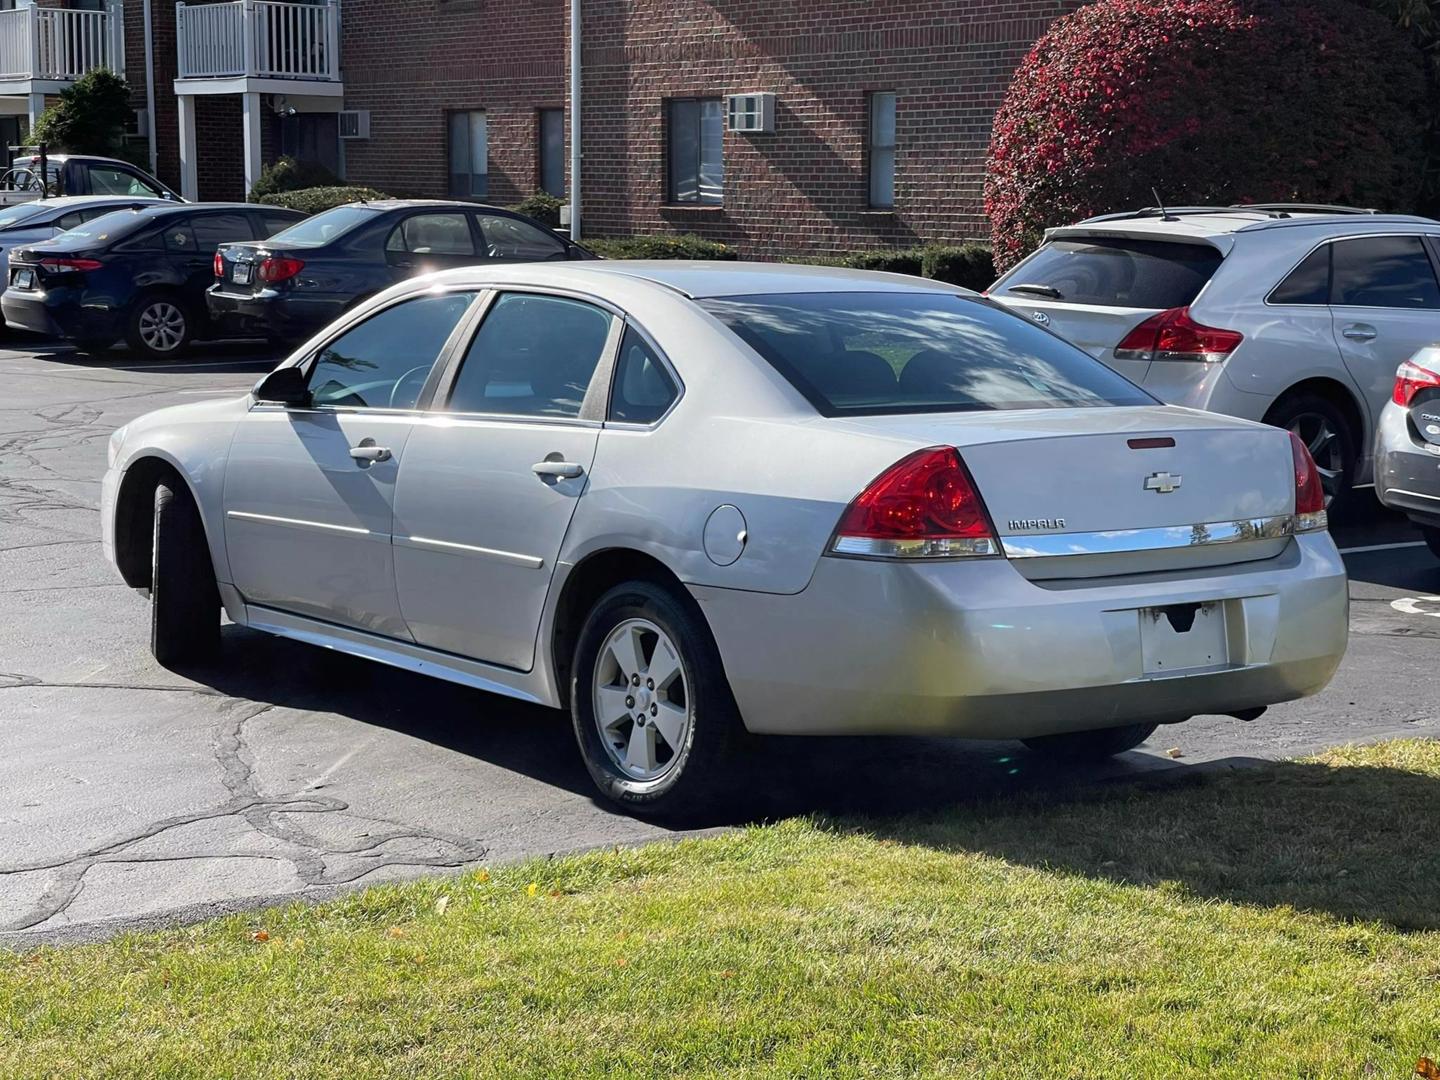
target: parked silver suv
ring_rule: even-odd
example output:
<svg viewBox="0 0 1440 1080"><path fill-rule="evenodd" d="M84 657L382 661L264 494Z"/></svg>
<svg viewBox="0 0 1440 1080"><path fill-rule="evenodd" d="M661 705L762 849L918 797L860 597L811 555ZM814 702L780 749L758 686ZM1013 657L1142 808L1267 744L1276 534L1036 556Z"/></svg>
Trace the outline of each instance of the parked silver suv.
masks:
<svg viewBox="0 0 1440 1080"><path fill-rule="evenodd" d="M1397 366L1423 346L1440 342L1440 221L1337 207L1278 204L1235 207L1154 209L1104 216L1048 231L1044 245L995 283L988 295L1066 337L1166 402L1262 421L1294 430L1309 447L1332 498L1373 480L1372 444L1380 413L1391 394Z"/></svg>

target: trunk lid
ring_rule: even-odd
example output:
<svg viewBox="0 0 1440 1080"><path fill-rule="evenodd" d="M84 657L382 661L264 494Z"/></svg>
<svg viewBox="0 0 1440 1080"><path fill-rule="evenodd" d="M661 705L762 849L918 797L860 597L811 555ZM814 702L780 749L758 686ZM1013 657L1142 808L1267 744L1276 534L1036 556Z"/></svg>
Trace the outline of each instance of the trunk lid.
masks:
<svg viewBox="0 0 1440 1080"><path fill-rule="evenodd" d="M258 265L270 251L262 242L236 242L218 245L217 251L220 261L220 272L216 278L216 284L222 293L244 296L253 296L265 286L258 279Z"/></svg>
<svg viewBox="0 0 1440 1080"><path fill-rule="evenodd" d="M1289 542L1284 520L1294 511L1295 485L1289 439L1285 431L1192 410L1155 406L1030 411L1009 413L866 417L844 421L879 435L902 437L915 446L949 445L958 448L991 515L1003 547L1023 573L1033 578L1083 577L1194 568L1273 557Z"/></svg>

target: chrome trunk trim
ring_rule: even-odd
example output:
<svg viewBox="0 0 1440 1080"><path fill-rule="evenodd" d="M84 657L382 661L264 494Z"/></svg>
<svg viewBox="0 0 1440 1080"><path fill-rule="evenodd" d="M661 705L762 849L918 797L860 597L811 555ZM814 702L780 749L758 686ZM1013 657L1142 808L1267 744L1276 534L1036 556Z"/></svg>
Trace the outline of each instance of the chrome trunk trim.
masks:
<svg viewBox="0 0 1440 1080"><path fill-rule="evenodd" d="M1004 536L1000 538L1005 556L1014 559L1120 554L1285 538L1297 532L1294 514L1269 517L1165 527L1093 532L1077 532L1036 535Z"/></svg>

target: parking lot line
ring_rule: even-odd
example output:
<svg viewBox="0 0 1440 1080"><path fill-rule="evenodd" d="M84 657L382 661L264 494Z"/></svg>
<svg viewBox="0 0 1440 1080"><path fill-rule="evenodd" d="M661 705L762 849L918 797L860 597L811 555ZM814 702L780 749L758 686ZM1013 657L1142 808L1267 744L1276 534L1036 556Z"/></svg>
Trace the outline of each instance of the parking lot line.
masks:
<svg viewBox="0 0 1440 1080"><path fill-rule="evenodd" d="M1408 541L1383 544L1358 546L1338 549L1341 555L1365 553L1408 548L1425 547L1426 541Z"/></svg>

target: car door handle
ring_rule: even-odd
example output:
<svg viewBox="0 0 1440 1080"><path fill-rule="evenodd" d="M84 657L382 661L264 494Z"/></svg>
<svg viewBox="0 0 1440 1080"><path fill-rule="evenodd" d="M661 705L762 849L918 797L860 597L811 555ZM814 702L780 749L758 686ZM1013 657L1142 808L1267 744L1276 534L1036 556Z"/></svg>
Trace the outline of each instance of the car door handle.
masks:
<svg viewBox="0 0 1440 1080"><path fill-rule="evenodd" d="M363 444L349 449L349 455L357 461L378 462L388 461L392 456L391 449L370 444Z"/></svg>
<svg viewBox="0 0 1440 1080"><path fill-rule="evenodd" d="M1342 328L1342 335L1349 340L1358 341L1370 341L1377 337L1377 332L1375 328L1367 324L1353 324Z"/></svg>
<svg viewBox="0 0 1440 1080"><path fill-rule="evenodd" d="M532 471L540 477L550 479L567 479L576 478L584 474L584 469L582 465L576 463L561 461L546 460L532 465Z"/></svg>

